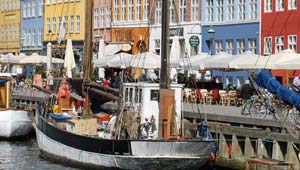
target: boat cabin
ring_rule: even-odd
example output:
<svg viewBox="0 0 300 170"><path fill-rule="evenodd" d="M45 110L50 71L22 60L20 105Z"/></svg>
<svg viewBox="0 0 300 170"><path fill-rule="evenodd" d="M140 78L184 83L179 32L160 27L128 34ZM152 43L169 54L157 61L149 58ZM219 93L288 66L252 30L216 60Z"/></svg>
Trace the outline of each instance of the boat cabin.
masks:
<svg viewBox="0 0 300 170"><path fill-rule="evenodd" d="M139 83L124 83L123 92L123 99L126 109L129 110L140 113L141 124L146 123L150 123L154 122L156 129L158 129L159 122L159 113L160 109L159 105L160 93L159 91L160 87L159 83L137 82ZM175 90L175 103L174 107L175 115L176 127L181 128L181 123L182 93L183 84L171 84L171 89ZM154 130L152 136L154 139L158 137L158 131Z"/></svg>

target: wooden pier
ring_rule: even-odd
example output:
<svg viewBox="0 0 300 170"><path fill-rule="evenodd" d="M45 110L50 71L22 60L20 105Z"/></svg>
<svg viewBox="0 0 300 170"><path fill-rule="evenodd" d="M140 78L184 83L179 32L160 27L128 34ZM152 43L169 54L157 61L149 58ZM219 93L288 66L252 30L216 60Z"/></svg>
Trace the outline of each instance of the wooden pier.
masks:
<svg viewBox="0 0 300 170"><path fill-rule="evenodd" d="M208 128L218 145L217 158L216 165L226 168L231 168L240 170L246 168L247 162L250 159L254 157L259 158L264 158L293 164L295 170L300 170L300 164L298 155L300 154L300 141L292 137L284 128L283 122L273 119L273 115L270 115L265 119L254 118L249 116L247 117L241 115L241 107L232 106L210 105L183 103L183 115L186 120L184 126L185 130L185 134L195 134L196 126L199 121L207 119Z"/></svg>

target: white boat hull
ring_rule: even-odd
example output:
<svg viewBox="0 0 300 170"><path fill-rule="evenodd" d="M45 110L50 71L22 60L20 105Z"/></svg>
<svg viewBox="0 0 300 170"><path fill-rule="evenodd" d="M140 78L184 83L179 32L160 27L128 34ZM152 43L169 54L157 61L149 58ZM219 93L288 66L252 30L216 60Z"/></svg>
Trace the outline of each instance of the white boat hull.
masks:
<svg viewBox="0 0 300 170"><path fill-rule="evenodd" d="M28 135L29 133L32 129L32 123L30 117L29 112L22 110L1 110L0 113L0 137L3 138L8 138L24 136Z"/></svg>
<svg viewBox="0 0 300 170"><path fill-rule="evenodd" d="M85 167L102 168L129 169L198 169L205 164L208 160L213 147L213 142L204 142L196 141L198 142L170 141L141 141L137 140L129 141L120 141L130 145L129 153L119 153L123 151L120 147L124 146L124 143L118 144L118 141L111 142L116 146L115 151L106 154L104 150L109 147L111 140L105 140L97 139L99 141L94 141L89 144L86 143L96 139L87 139L90 137L83 137L60 130L46 123L42 123L36 127L36 135L39 148L43 156L51 160L58 161L62 163L68 163L68 165L73 165ZM73 143L79 142L75 138L80 138L88 142L81 142L77 145ZM93 144L99 149L93 150ZM52 134L56 132L57 136ZM69 140L69 144L65 140ZM70 138L74 137L74 139L70 139Z"/></svg>

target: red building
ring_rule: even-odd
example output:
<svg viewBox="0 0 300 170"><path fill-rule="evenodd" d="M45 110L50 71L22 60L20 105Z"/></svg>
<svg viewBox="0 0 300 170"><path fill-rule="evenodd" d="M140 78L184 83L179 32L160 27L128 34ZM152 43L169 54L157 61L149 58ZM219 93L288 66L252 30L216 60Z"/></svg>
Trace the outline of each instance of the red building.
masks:
<svg viewBox="0 0 300 170"><path fill-rule="evenodd" d="M300 2L296 0L262 0L261 3L261 55L268 55L277 53L285 49L290 49L298 53L300 52L299 38L300 36ZM287 81L287 74L289 74L289 78L292 78L297 75L300 71L300 70L285 71L287 70L272 70L273 75L285 85Z"/></svg>

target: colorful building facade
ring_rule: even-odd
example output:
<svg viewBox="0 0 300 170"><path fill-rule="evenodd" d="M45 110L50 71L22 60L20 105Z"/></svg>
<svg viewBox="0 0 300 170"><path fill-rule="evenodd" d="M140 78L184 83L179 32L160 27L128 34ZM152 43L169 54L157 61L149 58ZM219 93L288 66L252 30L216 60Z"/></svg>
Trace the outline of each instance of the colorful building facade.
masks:
<svg viewBox="0 0 300 170"><path fill-rule="evenodd" d="M21 0L21 28L20 45L20 49L21 53L24 53L28 55L33 54L31 53L45 54L45 50L43 44L43 27L44 29L43 19L44 11L43 0Z"/></svg>
<svg viewBox="0 0 300 170"><path fill-rule="evenodd" d="M94 15L93 24L94 34L93 32L94 38L96 33L102 38L103 38L105 42L110 42L111 40L111 8L112 4L110 3L113 1L109 0L94 0Z"/></svg>
<svg viewBox="0 0 300 170"><path fill-rule="evenodd" d="M202 52L205 52L215 54L221 52L226 52L231 55L237 55L242 53L246 51L251 51L254 53L259 54L260 40L260 1L254 0L202 0ZM225 87L230 84L237 87L241 86L248 77L248 72L244 71L225 71L227 72L214 70L212 72L212 77L218 81L223 83ZM212 42L208 35L208 30L212 27L215 32Z"/></svg>
<svg viewBox="0 0 300 170"><path fill-rule="evenodd" d="M44 25L43 44L45 48L49 42L52 44L52 56L59 58L64 58L65 54L66 42L68 38L72 40L73 49L74 53L75 61L77 65L77 69L80 69L84 60L83 57L84 51L85 17L85 0L67 0L69 1L63 0L46 0L44 3Z"/></svg>
<svg viewBox="0 0 300 170"><path fill-rule="evenodd" d="M266 56L277 53L285 49L290 49L295 52L299 53L300 51L299 41L300 33L299 23L300 17L300 2L295 0L276 0L278 1L272 0L261 1L261 9L262 13L261 18L261 54ZM289 75L288 78L291 79L300 73L300 70L294 70L287 73L286 70L272 70L274 76L285 86L287 82L287 74Z"/></svg>
<svg viewBox="0 0 300 170"><path fill-rule="evenodd" d="M19 43L20 35L20 0L13 0L15 1L9 0L0 0L0 54L12 53L16 55L20 53L20 41Z"/></svg>

